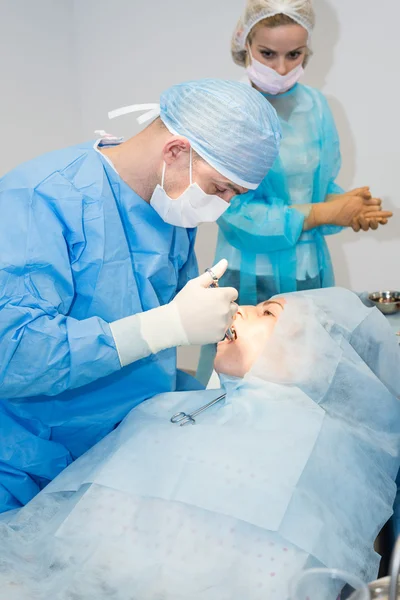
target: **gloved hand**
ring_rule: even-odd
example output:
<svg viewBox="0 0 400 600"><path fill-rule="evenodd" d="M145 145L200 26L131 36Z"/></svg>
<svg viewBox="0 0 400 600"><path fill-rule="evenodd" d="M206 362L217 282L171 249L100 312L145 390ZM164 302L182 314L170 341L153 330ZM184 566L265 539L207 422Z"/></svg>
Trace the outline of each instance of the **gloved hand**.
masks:
<svg viewBox="0 0 400 600"><path fill-rule="evenodd" d="M211 288L212 279L209 273L205 273L199 277L190 281L173 300L178 309L180 318L187 340L179 345L203 345L217 342L222 340L227 330L231 325L238 308L234 302L238 296L238 292L233 288ZM227 269L228 264L227 260L222 260L211 269L219 280Z"/></svg>
<svg viewBox="0 0 400 600"><path fill-rule="evenodd" d="M379 225L386 225L389 219L393 216L392 212L382 210L382 200L377 198L372 198L369 187L355 189L349 194L357 194L364 197L364 206L361 212L353 221L351 227L355 232L359 232L360 230L367 231L370 229L374 230L378 229Z"/></svg>
<svg viewBox="0 0 400 600"><path fill-rule="evenodd" d="M379 226L386 225L388 221L393 215L393 213L389 211L375 210L377 211L372 210L368 212L364 211L354 219L351 226L354 232L358 232L362 229L363 231L367 231L370 229L377 230Z"/></svg>
<svg viewBox="0 0 400 600"><path fill-rule="evenodd" d="M357 188L346 193L342 196L361 196L364 201L363 207L361 211L353 220L351 224L352 229L358 233L361 229L366 232L370 229L374 230L378 229L379 225L386 225L388 221L393 215L390 211L382 211L382 200L378 198L373 198L369 186L364 186L366 187Z"/></svg>
<svg viewBox="0 0 400 600"><path fill-rule="evenodd" d="M223 339L225 333L232 323L238 307L234 302L238 296L238 292L233 288L211 288L212 279L209 273L205 273L199 277L190 281L169 304L111 323L110 325L122 366L129 364L144 357L172 347L188 345L203 345L217 342ZM226 271L228 264L226 260L221 260L212 270L219 279Z"/></svg>
<svg viewBox="0 0 400 600"><path fill-rule="evenodd" d="M329 197L327 202L312 205L310 216L306 221L306 225L305 229L310 229L317 226L330 224L345 227L352 227L357 231L362 227L363 229L376 228L380 222L385 223L393 214L389 211L385 211L381 210L381 200L377 198L373 198L368 187L363 188L359 188L345 194L333 195Z"/></svg>

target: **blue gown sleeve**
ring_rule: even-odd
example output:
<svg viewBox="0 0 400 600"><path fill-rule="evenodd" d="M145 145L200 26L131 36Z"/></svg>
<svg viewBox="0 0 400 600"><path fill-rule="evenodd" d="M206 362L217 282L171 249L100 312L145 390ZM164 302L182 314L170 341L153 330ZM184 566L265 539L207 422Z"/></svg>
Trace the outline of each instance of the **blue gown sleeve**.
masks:
<svg viewBox="0 0 400 600"><path fill-rule="evenodd" d="M295 247L303 234L304 216L297 208L291 208L291 199L286 172L281 160L277 159L272 168L257 190L248 193L232 201L229 210L219 219L218 224L224 236L230 244L243 252L264 253L284 251ZM332 114L327 101L323 95L316 90L312 90L318 126L318 133L321 150L319 168L314 183L313 197L309 199L314 203L324 202L328 194L344 192L335 182L341 167L340 141ZM314 230L319 234L324 235L339 233L343 228L333 225L323 225ZM303 143L300 128L298 132L299 144Z"/></svg>
<svg viewBox="0 0 400 600"><path fill-rule="evenodd" d="M270 174L262 183L258 189L243 196L234 199L228 211L217 221L222 232L230 244L236 248L257 254L286 250L296 245L303 231L304 215L300 212L284 204L282 199L277 193L276 183Z"/></svg>
<svg viewBox="0 0 400 600"><path fill-rule="evenodd" d="M340 142L338 133L332 113L326 98L322 94L318 94L321 102L322 120L322 145L321 168L323 171L322 175L324 182L326 181L326 193L323 202L328 195L337 194L343 194L344 190L335 182L340 172L342 162L341 159ZM326 225L319 228L322 235L332 235L341 232L344 228L334 225Z"/></svg>
<svg viewBox="0 0 400 600"><path fill-rule="evenodd" d="M75 244L74 231L65 227L65 222L58 216L52 199L32 189L9 189L6 184L0 187L0 398L13 398L59 394L67 389L81 386L121 369L115 344L108 324L100 318L94 317L83 320L77 320L67 315L74 300L74 284L71 266L75 258L73 253L80 252L82 244ZM71 198L72 213L82 220L79 208L73 209L75 201ZM60 185L60 194L66 193Z"/></svg>

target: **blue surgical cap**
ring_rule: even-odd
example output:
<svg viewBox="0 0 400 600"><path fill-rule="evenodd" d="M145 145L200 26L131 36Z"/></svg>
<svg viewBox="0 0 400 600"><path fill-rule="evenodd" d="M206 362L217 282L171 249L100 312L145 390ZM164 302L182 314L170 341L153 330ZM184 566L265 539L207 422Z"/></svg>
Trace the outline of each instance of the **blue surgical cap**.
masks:
<svg viewBox="0 0 400 600"><path fill-rule="evenodd" d="M275 110L265 98L248 84L223 80L206 79L174 85L161 94L160 104L139 104L125 107L109 112L109 119L130 113L147 110L146 114L138 118L138 122L142 123L159 116L170 132L188 139L192 147L202 158L219 172L233 182L248 189L256 189L269 171L278 155L281 137L281 128Z"/></svg>
<svg viewBox="0 0 400 600"><path fill-rule="evenodd" d="M172 86L160 96L160 118L172 134L183 136L189 140L194 150L208 163L220 173L233 182L248 189L256 189L264 178L278 156L281 137L281 129L275 110L265 98L248 84L232 81L206 79L195 81L191 81Z"/></svg>

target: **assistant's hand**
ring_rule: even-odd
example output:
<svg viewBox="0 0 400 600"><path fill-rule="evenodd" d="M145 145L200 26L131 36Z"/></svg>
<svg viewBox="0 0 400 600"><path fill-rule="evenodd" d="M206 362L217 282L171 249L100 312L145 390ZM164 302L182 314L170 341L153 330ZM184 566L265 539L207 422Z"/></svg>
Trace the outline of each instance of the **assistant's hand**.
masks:
<svg viewBox="0 0 400 600"><path fill-rule="evenodd" d="M374 230L378 229L379 225L386 225L388 221L394 214L390 211L386 211L382 210L382 200L379 198L373 198L369 187L364 187L355 189L347 193L346 195L351 195L358 194L364 198L364 205L362 210L358 216L353 221L351 226L356 233L361 230L366 231L370 229Z"/></svg>
<svg viewBox="0 0 400 600"><path fill-rule="evenodd" d="M323 224L332 224L344 227L352 227L354 231L377 229L379 225L385 225L392 216L392 212L382 210L382 199L372 197L369 186L354 189L346 193L337 195L332 195L327 198L327 202L321 205L315 205L315 213L314 217Z"/></svg>
<svg viewBox="0 0 400 600"><path fill-rule="evenodd" d="M357 193L353 194L349 193L330 196L327 202L313 204L311 210L310 214L306 222L308 226L304 229L309 229L323 225L334 225L344 227L350 227L355 219L359 216L363 209L366 198L362 195Z"/></svg>

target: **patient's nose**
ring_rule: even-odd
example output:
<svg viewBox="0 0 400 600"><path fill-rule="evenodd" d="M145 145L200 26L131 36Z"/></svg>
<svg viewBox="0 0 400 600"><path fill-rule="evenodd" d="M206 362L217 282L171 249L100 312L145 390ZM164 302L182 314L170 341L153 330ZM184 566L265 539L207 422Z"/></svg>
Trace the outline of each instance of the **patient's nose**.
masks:
<svg viewBox="0 0 400 600"><path fill-rule="evenodd" d="M235 316L235 319L239 318L246 319L248 318L248 311L246 306L239 306L238 310Z"/></svg>

